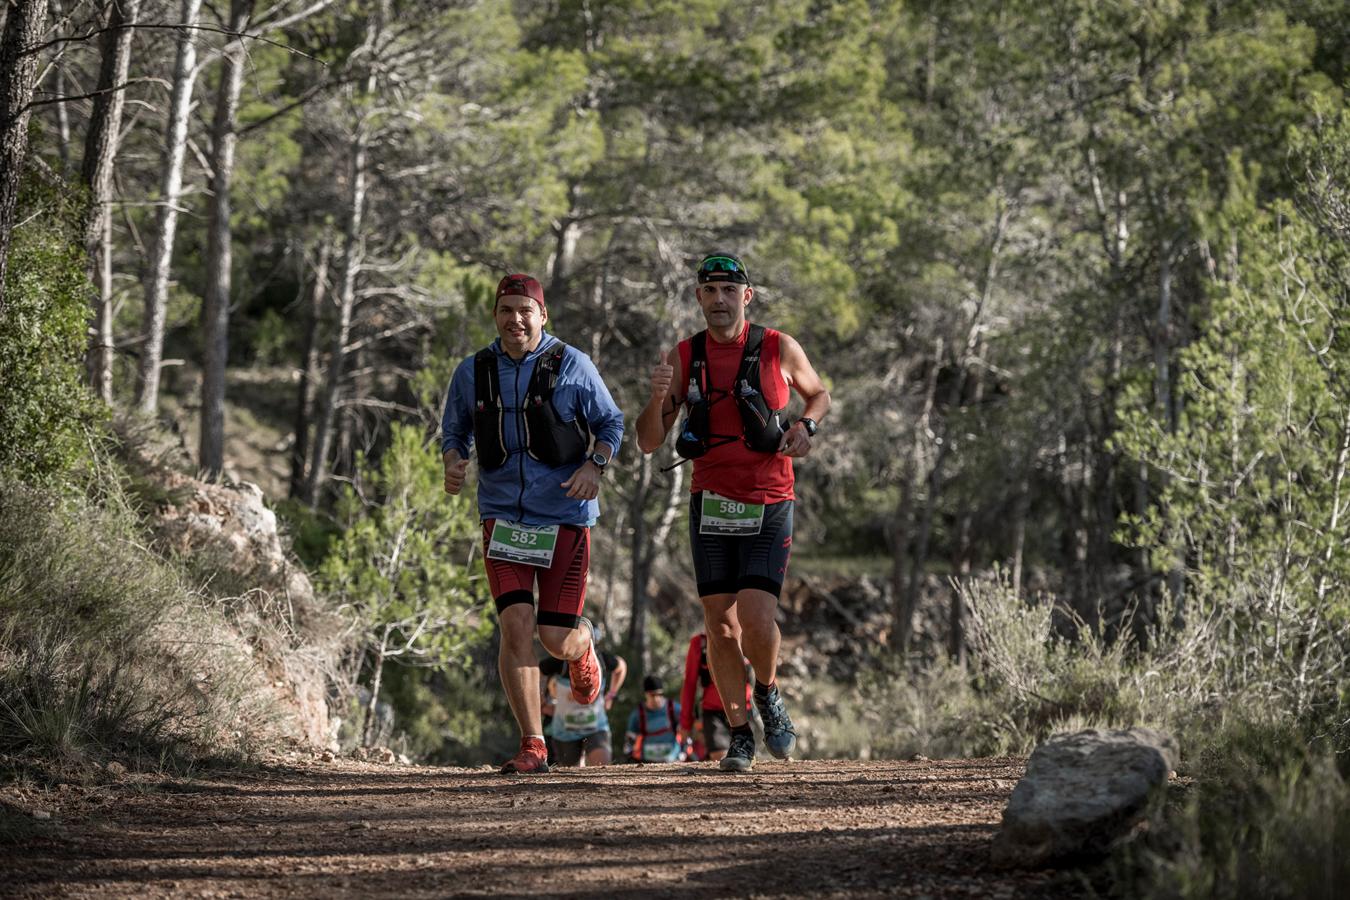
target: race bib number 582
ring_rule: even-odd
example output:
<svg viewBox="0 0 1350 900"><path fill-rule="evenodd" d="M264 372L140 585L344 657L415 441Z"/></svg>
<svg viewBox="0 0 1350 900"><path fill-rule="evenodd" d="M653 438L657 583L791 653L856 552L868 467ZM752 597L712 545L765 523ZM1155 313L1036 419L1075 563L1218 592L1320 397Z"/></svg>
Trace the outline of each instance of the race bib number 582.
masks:
<svg viewBox="0 0 1350 900"><path fill-rule="evenodd" d="M551 566L556 546L559 525L531 526L497 520L492 530L487 554L489 558L544 567Z"/></svg>

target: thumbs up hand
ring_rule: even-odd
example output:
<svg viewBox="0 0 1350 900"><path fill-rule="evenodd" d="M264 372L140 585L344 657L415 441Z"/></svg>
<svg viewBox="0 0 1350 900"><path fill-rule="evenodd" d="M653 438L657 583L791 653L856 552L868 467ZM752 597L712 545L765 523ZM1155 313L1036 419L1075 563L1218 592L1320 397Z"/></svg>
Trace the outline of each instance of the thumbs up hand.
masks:
<svg viewBox="0 0 1350 900"><path fill-rule="evenodd" d="M657 364L653 367L650 380L651 386L651 400L661 402L669 394L674 374L674 369L666 360L666 356L662 354Z"/></svg>

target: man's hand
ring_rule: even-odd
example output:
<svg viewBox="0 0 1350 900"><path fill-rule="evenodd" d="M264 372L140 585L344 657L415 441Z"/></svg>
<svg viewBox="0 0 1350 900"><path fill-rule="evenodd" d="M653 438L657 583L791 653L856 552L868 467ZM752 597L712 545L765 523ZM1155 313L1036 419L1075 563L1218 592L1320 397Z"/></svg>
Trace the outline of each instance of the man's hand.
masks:
<svg viewBox="0 0 1350 900"><path fill-rule="evenodd" d="M598 495L601 476L601 470L588 460L581 465L560 487L567 489L566 496L573 499L588 500L595 499Z"/></svg>
<svg viewBox="0 0 1350 900"><path fill-rule="evenodd" d="M463 459L453 462L445 462L445 492L452 495L458 495L463 485L469 463L468 459Z"/></svg>
<svg viewBox="0 0 1350 900"><path fill-rule="evenodd" d="M666 356L662 354L658 363L653 367L650 378L651 392L651 399L659 403L663 402L665 397L669 394L674 374L674 369L666 360Z"/></svg>
<svg viewBox="0 0 1350 900"><path fill-rule="evenodd" d="M779 446L779 452L788 457L804 457L809 454L812 447L812 440L806 430L806 426L799 421L793 424L784 434Z"/></svg>

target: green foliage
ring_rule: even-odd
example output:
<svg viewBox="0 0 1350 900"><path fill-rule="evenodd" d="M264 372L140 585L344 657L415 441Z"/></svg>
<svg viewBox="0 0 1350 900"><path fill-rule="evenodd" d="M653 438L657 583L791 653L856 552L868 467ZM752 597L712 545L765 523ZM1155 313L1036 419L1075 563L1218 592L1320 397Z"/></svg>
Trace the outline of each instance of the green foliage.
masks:
<svg viewBox="0 0 1350 900"><path fill-rule="evenodd" d="M470 651L490 636L494 619L485 613L486 589L471 567L481 537L470 497L445 495L439 453L428 447L419 428L396 424L391 431L391 443L379 464L361 463L355 483L345 489L338 503L338 518L345 528L317 572L317 587L331 599L342 604L355 621L360 635L358 651L369 666L371 679L381 678L386 661L444 670L467 665Z"/></svg>
<svg viewBox="0 0 1350 900"><path fill-rule="evenodd" d="M1350 612L1343 599L1350 580L1350 562L1342 551L1349 525L1345 516L1350 397L1346 379L1347 273L1350 269L1345 242L1329 238L1289 203L1263 210L1255 202L1255 181L1234 157L1228 199L1214 222L1215 272L1208 289L1209 307L1203 334L1181 352L1179 383L1186 401L1174 432L1155 416L1149 399L1140 389L1127 393L1120 448L1156 469L1163 483L1159 501L1145 516L1129 521L1131 540L1154 551L1157 567L1173 566L1178 545L1202 594L1245 609L1247 627L1265 629L1279 646L1281 623L1273 608L1290 605L1317 610L1332 626L1345 624ZM1238 587L1266 578L1259 594L1243 596ZM1302 645L1284 645L1282 651L1298 656Z"/></svg>
<svg viewBox="0 0 1350 900"><path fill-rule="evenodd" d="M1350 860L1343 851L1350 839L1350 783L1335 757L1324 749L1311 749L1297 729L1239 722L1214 732L1193 765L1196 782L1183 801L1166 816L1161 831L1117 869L1123 874L1116 888L1121 896L1172 898L1339 898L1350 875Z"/></svg>
<svg viewBox="0 0 1350 900"><path fill-rule="evenodd" d="M0 435L0 471L28 479L49 478L70 467L82 450L87 429L101 418L100 408L80 381L87 336L89 285L85 272L78 225L82 202L77 195L30 178L24 180L19 200L20 224L14 231L6 275L4 311L0 315Z"/></svg>

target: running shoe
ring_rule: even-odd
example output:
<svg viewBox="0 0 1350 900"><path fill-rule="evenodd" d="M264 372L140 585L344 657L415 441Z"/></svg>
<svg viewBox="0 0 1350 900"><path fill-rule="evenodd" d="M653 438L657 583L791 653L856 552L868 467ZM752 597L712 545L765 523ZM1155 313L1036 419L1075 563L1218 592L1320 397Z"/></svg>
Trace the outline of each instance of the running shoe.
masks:
<svg viewBox="0 0 1350 900"><path fill-rule="evenodd" d="M755 753L755 740L753 732L740 733L732 731L730 746L726 754L719 762L720 770L738 772L749 771L753 764Z"/></svg>
<svg viewBox="0 0 1350 900"><path fill-rule="evenodd" d="M519 753L501 767L500 774L544 774L550 772L547 760L547 750L543 740L536 737L522 738Z"/></svg>
<svg viewBox="0 0 1350 900"><path fill-rule="evenodd" d="M572 697L578 704L589 705L597 699L601 688L601 669L593 641L583 656L576 660L569 661L568 666Z"/></svg>
<svg viewBox="0 0 1350 900"><path fill-rule="evenodd" d="M780 759L787 759L795 746L795 729L791 719L786 710L776 682L769 689L766 696L761 698L757 692L754 696L754 701L762 720L765 745L772 755Z"/></svg>

